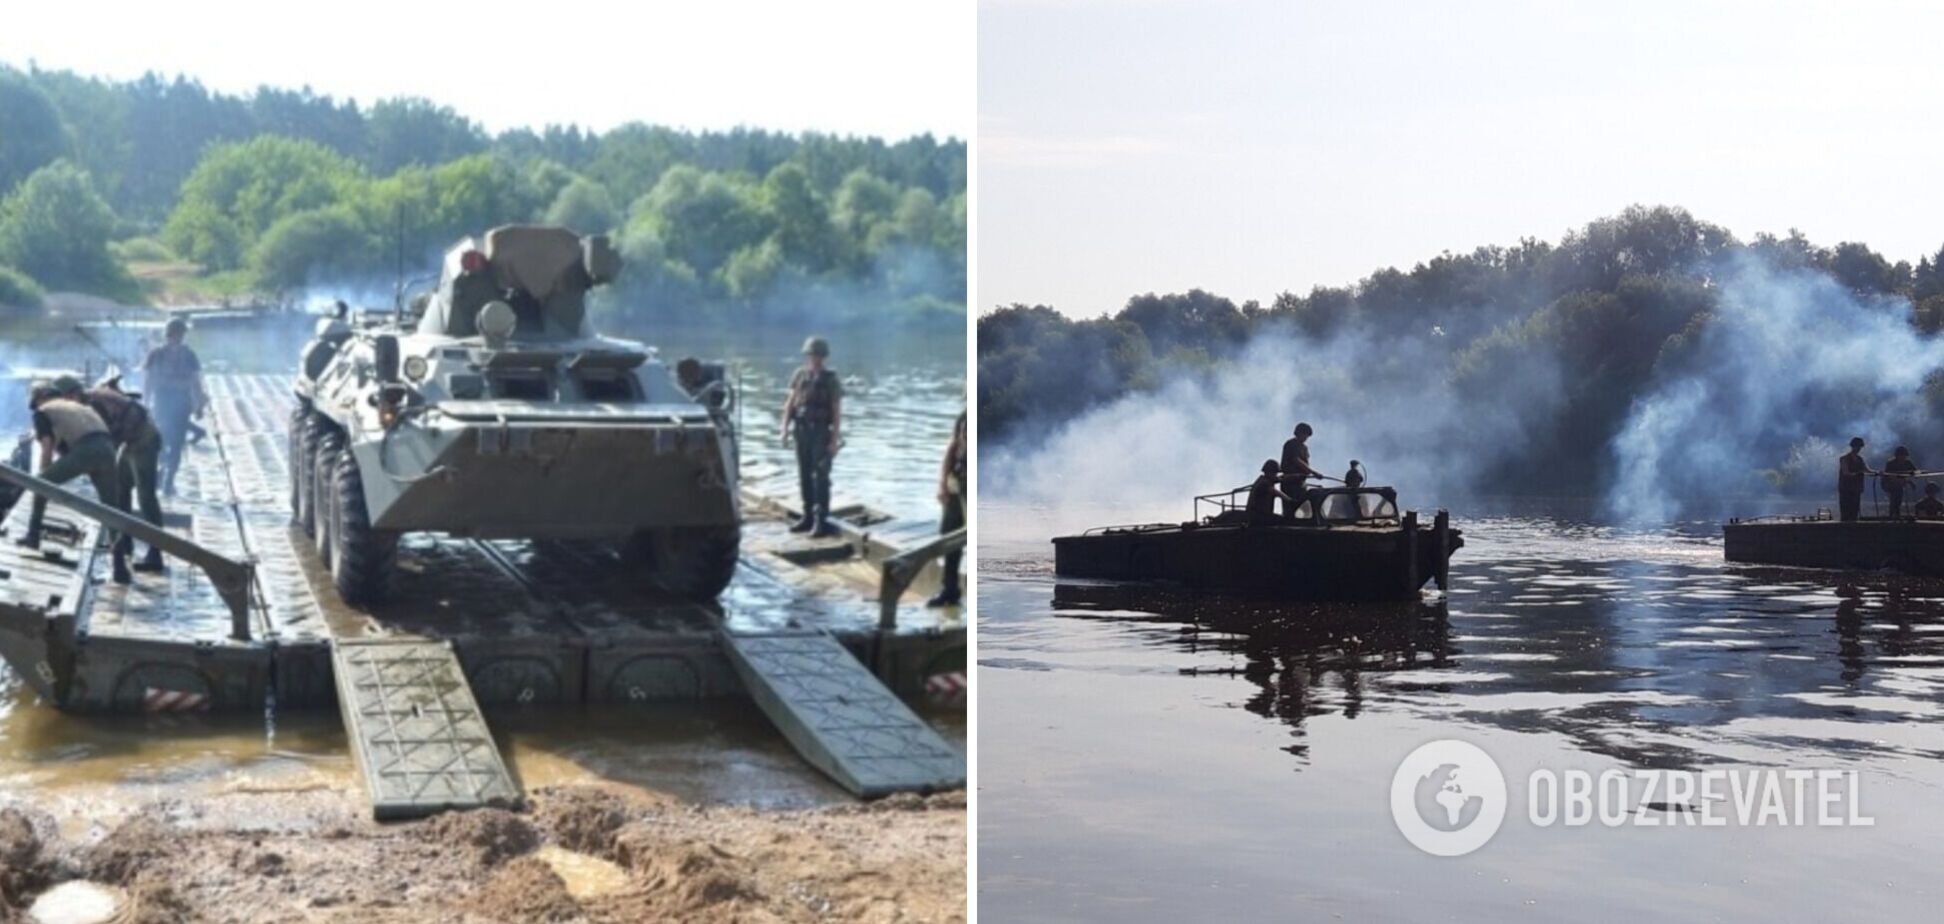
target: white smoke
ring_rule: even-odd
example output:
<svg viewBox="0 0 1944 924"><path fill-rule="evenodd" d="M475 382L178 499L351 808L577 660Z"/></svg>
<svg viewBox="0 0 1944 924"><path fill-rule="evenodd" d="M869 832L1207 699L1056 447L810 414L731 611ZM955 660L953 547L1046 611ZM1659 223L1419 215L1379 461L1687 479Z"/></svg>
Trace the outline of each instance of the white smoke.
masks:
<svg viewBox="0 0 1944 924"><path fill-rule="evenodd" d="M1922 334L1911 325L1911 305L1902 298L1858 297L1819 271L1778 269L1742 252L1722 264L1715 313L1682 356L1664 356L1657 384L1635 403L1611 446L1618 476L1607 500L1609 514L1624 521L1663 523L1685 516L1729 514L1737 501L1781 489L1834 491L1835 444L1860 435L1871 443L1866 453L1877 468L1898 442L1935 442L1925 430L1932 417L1923 391L1927 381L1944 366L1944 340Z"/></svg>
<svg viewBox="0 0 1944 924"><path fill-rule="evenodd" d="M1282 325L1253 337L1237 356L1204 373L1181 373L1154 391L1134 393L1064 424L1030 446L1014 442L981 448L981 478L995 497L1047 512L1049 532L1102 525L1102 515L1114 522L1186 520L1192 513L1192 497L1249 484L1265 459L1277 458L1297 421L1312 424L1311 465L1324 474L1341 475L1353 458L1363 464L1373 484L1397 487L1402 507L1427 509L1468 495L1489 468L1517 452L1529 428L1553 414L1558 404L1558 364L1546 355L1525 358L1516 384L1493 396L1460 395L1448 384L1453 344L1435 329L1383 334L1362 327L1322 339L1307 338Z"/></svg>
<svg viewBox="0 0 1944 924"><path fill-rule="evenodd" d="M1396 486L1403 506L1466 508L1481 498L1525 493L1530 484L1494 482L1532 472L1534 483L1582 484L1614 521L1657 525L1688 517L1746 515L1779 498L1833 497L1835 457L1853 434L1867 438L1870 464L1880 468L1895 445L1909 444L1923 467L1944 469L1944 441L1927 384L1943 392L1944 341L1914 328L1910 303L1903 298L1858 295L1819 270L1778 268L1753 251L1737 248L1720 260L1690 268L1683 276L1712 290L1706 309L1663 345L1643 390L1601 445L1567 446L1556 441L1576 423L1566 396L1596 386L1541 337L1514 338L1520 348L1473 351L1456 367L1465 344L1432 329L1394 332L1366 322L1318 339L1281 324L1260 330L1236 355L1207 368L1178 368L1156 388L1132 391L1106 405L1051 427L1022 427L1019 436L981 446L981 485L993 501L1032 508L1046 534L1112 522L1186 520L1193 496L1246 485L1300 420L1313 424L1312 463L1326 474L1340 474L1352 457L1365 463L1373 483ZM1530 314L1522 305L1481 306L1475 331L1517 332ZM1570 468L1563 473L1537 470L1542 455Z"/></svg>

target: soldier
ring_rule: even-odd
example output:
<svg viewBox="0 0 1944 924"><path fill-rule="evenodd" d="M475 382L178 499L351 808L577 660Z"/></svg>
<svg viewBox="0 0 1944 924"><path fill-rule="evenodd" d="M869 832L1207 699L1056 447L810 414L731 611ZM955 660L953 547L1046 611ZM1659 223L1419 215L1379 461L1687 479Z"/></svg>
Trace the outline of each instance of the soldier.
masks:
<svg viewBox="0 0 1944 924"><path fill-rule="evenodd" d="M1893 458L1885 465L1881 482L1889 500L1889 513L1892 518L1902 517L1902 507L1904 494L1918 469L1907 447L1899 446L1894 449Z"/></svg>
<svg viewBox="0 0 1944 924"><path fill-rule="evenodd" d="M184 443L191 426L191 418L201 413L203 394L199 359L193 349L184 343L188 324L180 318L171 318L165 328L166 342L150 351L144 362L146 392L150 400L155 423L163 441L160 478L163 493L173 495Z"/></svg>
<svg viewBox="0 0 1944 924"><path fill-rule="evenodd" d="M1840 519L1844 522L1854 522L1860 518L1861 499L1867 476L1877 473L1869 468L1861 453L1866 444L1864 438L1856 437L1850 441L1850 452L1839 458L1839 477L1838 482Z"/></svg>
<svg viewBox="0 0 1944 924"><path fill-rule="evenodd" d="M941 536L965 527L967 460L967 413L962 411L956 420L953 437L948 445L941 468L938 498L943 508L940 526ZM962 550L954 550L943 557L942 589L939 594L927 602L928 607L956 606L962 599L959 570L962 559Z"/></svg>
<svg viewBox="0 0 1944 924"><path fill-rule="evenodd" d="M93 485L97 498L105 504L125 511L118 485L115 445L106 424L97 413L80 402L59 397L50 385L35 386L30 397L35 436L40 446L39 478L60 485L85 475ZM26 548L37 548L41 542L47 499L37 493L33 499L27 532L18 542ZM122 585L133 581L126 561L128 544L125 536L113 543L113 579ZM55 455L57 447L61 450L58 460Z"/></svg>
<svg viewBox="0 0 1944 924"><path fill-rule="evenodd" d="M1924 489L1925 497L1914 505L1914 514L1921 519L1944 519L1944 502L1939 499L1939 485L1935 482L1927 482Z"/></svg>
<svg viewBox="0 0 1944 924"><path fill-rule="evenodd" d="M101 416L118 448L119 458L117 507L130 510L131 493L138 504L143 518L159 529L165 524L157 493L157 469L161 446L161 437L146 409L140 402L114 388L102 387L88 390L73 376L63 376L55 380L54 387L59 396L82 403ZM137 572L160 572L165 568L160 548L151 546L143 560L131 566Z"/></svg>
<svg viewBox="0 0 1944 924"><path fill-rule="evenodd" d="M831 462L841 445L841 414L842 384L837 374L826 366L829 348L825 338L814 336L806 340L802 352L806 358L805 365L796 370L789 383L789 395L782 413L782 436L786 442L794 439L804 506L803 518L790 528L792 532L808 532L817 537L834 536L838 531L829 523Z"/></svg>
<svg viewBox="0 0 1944 924"><path fill-rule="evenodd" d="M1296 509L1303 501L1309 478L1323 478L1309 465L1310 455L1307 441L1314 431L1307 422L1300 422L1294 428L1293 435L1283 446L1280 467L1284 480L1283 503L1284 516L1294 519L1296 515Z"/></svg>
<svg viewBox="0 0 1944 924"><path fill-rule="evenodd" d="M1296 501L1281 488L1286 476L1280 475L1277 461L1272 459L1264 462L1259 476L1251 486L1248 497L1246 511L1249 525L1272 525L1278 521L1275 512L1276 499L1281 498L1288 516L1292 516Z"/></svg>

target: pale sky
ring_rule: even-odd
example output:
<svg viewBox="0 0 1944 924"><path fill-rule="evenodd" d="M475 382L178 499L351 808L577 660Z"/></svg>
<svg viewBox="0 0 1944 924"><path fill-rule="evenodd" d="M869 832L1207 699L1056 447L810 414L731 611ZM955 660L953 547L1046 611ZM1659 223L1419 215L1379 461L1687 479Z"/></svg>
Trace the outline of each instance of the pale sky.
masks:
<svg viewBox="0 0 1944 924"><path fill-rule="evenodd" d="M213 89L242 93L262 84L372 100L395 95L424 96L468 115L491 129L573 122L602 130L632 119L687 128L753 127L903 137L921 133L967 138L974 127L974 11L970 0L913 3L894 0L611 2L596 0L510 3L335 0L317 3L214 2L106 3L95 0L17 0L0 17L0 61L130 79L149 71L189 74Z"/></svg>
<svg viewBox="0 0 1944 924"><path fill-rule="evenodd" d="M1547 2L1290 2L1278 0L980 0L979 310L1015 302L1044 303L1081 317L1117 310L1131 294L1205 288L1240 300L1353 282L1375 269L1530 236L1547 240L1634 203L1679 205L1742 236L1797 227L1821 245L1860 239L1895 261L1936 253L1944 235L1944 5L1915 3Z"/></svg>

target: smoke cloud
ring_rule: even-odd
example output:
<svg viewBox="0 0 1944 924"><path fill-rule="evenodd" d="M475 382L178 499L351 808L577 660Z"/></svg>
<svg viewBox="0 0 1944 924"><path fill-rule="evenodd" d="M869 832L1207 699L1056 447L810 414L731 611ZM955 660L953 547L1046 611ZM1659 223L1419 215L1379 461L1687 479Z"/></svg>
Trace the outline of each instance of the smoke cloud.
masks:
<svg viewBox="0 0 1944 924"><path fill-rule="evenodd" d="M1900 297L1857 295L1818 269L1777 268L1752 249L1737 247L1684 271L1627 283L1609 294L1566 295L1547 305L1491 305L1466 308L1467 338L1433 327L1400 331L1354 320L1332 335L1307 335L1285 322L1263 321L1235 355L1203 369L1188 370L1067 419L1018 427L1019 437L981 444L981 484L993 502L1031 507L1050 533L1113 523L1185 520L1194 495L1245 486L1300 420L1313 424L1312 462L1322 473L1339 475L1353 458L1363 462L1374 484L1395 486L1405 508L1451 507L1460 514L1483 499L1536 493L1569 494L1595 501L1613 523L1645 524L1766 512L1777 499L1802 508L1832 505L1835 458L1852 434L1867 438L1871 465L1879 468L1895 444L1909 444L1922 465L1944 469L1944 442L1928 387L1944 367L1944 341L1912 326L1912 305Z"/></svg>
<svg viewBox="0 0 1944 924"><path fill-rule="evenodd" d="M1517 383L1486 400L1458 394L1447 380L1455 347L1438 327L1395 333L1356 328L1325 338L1306 337L1284 324L1251 338L1238 356L1205 374L1180 377L1149 393L1131 395L1060 427L1031 445L1012 443L982 449L982 478L1000 498L1061 511L1090 508L1112 510L1125 521L1187 520L1193 496L1247 485L1265 459L1276 458L1298 421L1312 424L1312 465L1325 474L1340 475L1353 459L1362 463L1374 484L1398 486L1402 505L1423 507L1470 492L1557 409L1559 368L1550 356L1524 358Z"/></svg>
<svg viewBox="0 0 1944 924"><path fill-rule="evenodd" d="M1944 342L1911 326L1911 304L1900 297L1856 297L1822 272L1777 269L1744 252L1726 259L1715 282L1719 291L1713 315L1686 349L1665 354L1659 382L1636 402L1611 447L1618 474L1606 504L1610 515L1621 521L1662 523L1682 517L1733 515L1735 500L1777 491L1834 493L1835 461L1853 435L1870 442L1866 454L1878 467L1897 443L1935 443L1933 416L1924 387L1944 365Z"/></svg>

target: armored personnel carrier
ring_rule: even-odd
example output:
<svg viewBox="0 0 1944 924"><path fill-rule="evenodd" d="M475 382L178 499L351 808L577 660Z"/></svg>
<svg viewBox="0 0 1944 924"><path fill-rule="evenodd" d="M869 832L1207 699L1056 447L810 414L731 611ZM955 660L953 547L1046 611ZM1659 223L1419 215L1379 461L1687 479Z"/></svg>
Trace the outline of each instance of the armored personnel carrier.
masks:
<svg viewBox="0 0 1944 924"><path fill-rule="evenodd" d="M455 245L446 255L436 290L416 298L409 310L324 319L304 350L290 429L293 520L314 539L342 599L366 605L385 596L401 534L423 531L483 539L611 540L648 579L685 598L713 599L731 578L739 552L740 516L733 426L725 408L721 370L686 362L679 375L641 343L604 337L590 329L585 302L588 291L617 277L621 261L605 236L582 237L562 228L506 225Z"/></svg>

